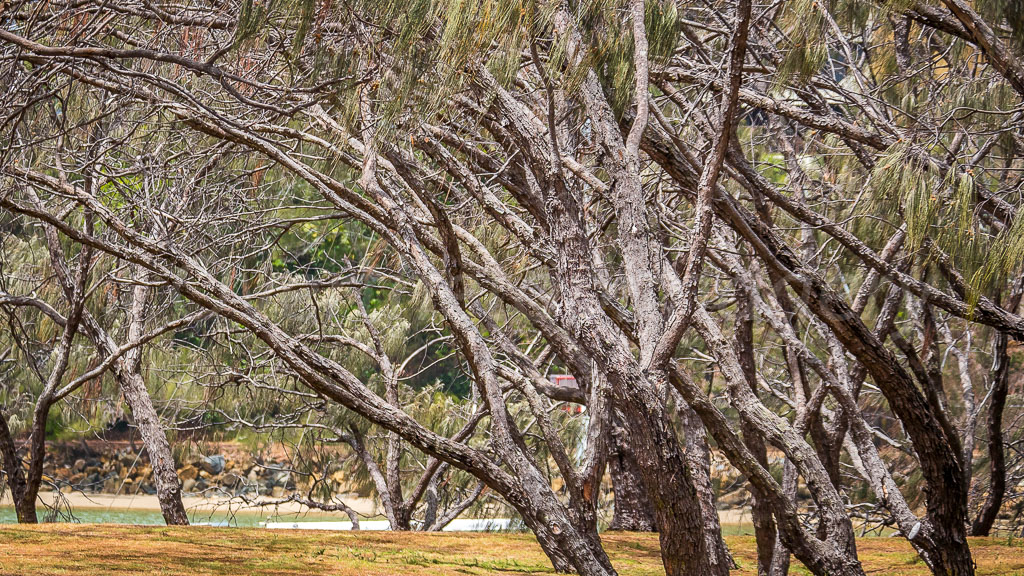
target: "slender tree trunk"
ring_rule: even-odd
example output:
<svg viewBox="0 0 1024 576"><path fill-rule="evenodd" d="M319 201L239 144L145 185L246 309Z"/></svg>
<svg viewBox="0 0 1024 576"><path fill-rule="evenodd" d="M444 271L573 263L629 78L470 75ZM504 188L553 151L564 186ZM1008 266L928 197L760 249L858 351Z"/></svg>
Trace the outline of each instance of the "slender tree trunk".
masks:
<svg viewBox="0 0 1024 576"><path fill-rule="evenodd" d="M45 457L45 450L46 422L49 410L49 399L40 399L34 411L32 429L29 439L29 467L26 476L24 491L16 507L18 512L19 522L26 523L37 523L38 519L35 510L35 503L42 480L42 470Z"/></svg>
<svg viewBox="0 0 1024 576"><path fill-rule="evenodd" d="M971 527L971 536L989 536L994 522L1002 505L1006 486L1006 474L1002 427L1002 419L1008 394L1008 356L1007 352L1008 336L1001 331L996 337L992 390L987 422L990 480L988 494Z"/></svg>
<svg viewBox="0 0 1024 576"><path fill-rule="evenodd" d="M163 517L167 525L185 525L189 523L187 514L181 499L181 489L175 467L175 463L162 425L141 376L137 373L123 374L118 378L121 390L131 411L134 422L139 431L152 466L157 495Z"/></svg>
<svg viewBox="0 0 1024 576"><path fill-rule="evenodd" d="M758 576L767 576L771 571L778 535L770 504L758 488L751 482L750 489L752 495L751 514L755 532L758 560ZM756 377L756 365L753 347L753 310L748 297L740 295L737 302L735 338L738 358L751 391L757 394ZM767 457L767 451L763 435L751 424L743 429L743 441L755 458L758 464L766 470L770 470Z"/></svg>
<svg viewBox="0 0 1024 576"><path fill-rule="evenodd" d="M790 552L785 545L780 535L776 540L773 545L772 561L769 568L769 576L786 576L789 572L791 558L790 557ZM797 484L798 480L796 467L788 458L784 461L783 470L783 481L782 486L785 497L790 500L795 502L797 491Z"/></svg>
<svg viewBox="0 0 1024 576"><path fill-rule="evenodd" d="M129 407L150 459L162 514L167 525L188 525L188 519L181 497L180 484L172 454L164 430L140 372L143 346L134 346L112 365L111 370ZM149 275L141 268L136 268L138 284L133 288L128 323L127 340L132 343L143 337L150 297L150 289L146 284ZM90 312L83 310L81 320L83 331L104 356L114 356L119 347ZM46 233L51 262L66 297L70 300L73 294L73 287L67 270L65 256L53 228L48 227Z"/></svg>
<svg viewBox="0 0 1024 576"><path fill-rule="evenodd" d="M188 517L181 499L181 488L174 461L165 432L141 374L142 346L131 349L125 356L123 367L115 372L126 402L132 411L133 418L142 438L150 459L162 514L167 525L188 525ZM134 341L142 337L150 299L150 288L144 284L148 277L140 268L137 275L140 282L133 289L130 321L128 331L128 341Z"/></svg>

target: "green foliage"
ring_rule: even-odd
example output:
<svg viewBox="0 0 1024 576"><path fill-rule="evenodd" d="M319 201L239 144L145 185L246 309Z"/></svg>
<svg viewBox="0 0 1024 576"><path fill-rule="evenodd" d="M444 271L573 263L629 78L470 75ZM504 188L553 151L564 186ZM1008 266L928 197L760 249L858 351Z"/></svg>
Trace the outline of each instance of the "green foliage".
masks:
<svg viewBox="0 0 1024 576"><path fill-rule="evenodd" d="M825 34L826 21L817 5L820 0L792 0L787 2L780 20L780 24L789 41L787 45L779 47L783 50L783 56L772 79L772 91L778 92L783 87L792 82L803 83L820 70L829 55Z"/></svg>
<svg viewBox="0 0 1024 576"><path fill-rule="evenodd" d="M606 0L602 1L585 2L581 8L580 28L587 41L588 53L580 66L580 70L592 68L596 70L617 115L621 116L635 98L634 61L634 41L631 27L628 23L629 13L625 4ZM676 3L661 0L645 3L645 27L648 41L649 59L652 70L667 62L679 42L678 21L680 17Z"/></svg>
<svg viewBox="0 0 1024 576"><path fill-rule="evenodd" d="M908 246L913 250L925 248L931 243L939 253L931 254L931 258L948 256L955 268L963 274L969 290L968 300L975 303L978 297L1004 282L1024 266L1024 226L1018 217L1008 229L994 233L982 226L976 214L978 197L973 169L954 166L945 180L937 179L909 154L909 144L900 143L878 162L871 176L869 211L877 213L899 213L907 227Z"/></svg>
<svg viewBox="0 0 1024 576"><path fill-rule="evenodd" d="M1016 0L976 0L974 6L978 13L989 22L1006 22L1010 35L1011 48L1020 56L1024 55L1024 4Z"/></svg>

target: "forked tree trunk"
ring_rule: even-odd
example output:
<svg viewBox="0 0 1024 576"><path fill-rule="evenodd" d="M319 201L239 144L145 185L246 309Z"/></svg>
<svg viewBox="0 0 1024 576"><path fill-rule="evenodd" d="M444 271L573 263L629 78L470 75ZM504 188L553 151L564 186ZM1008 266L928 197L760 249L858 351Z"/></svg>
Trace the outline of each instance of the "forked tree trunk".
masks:
<svg viewBox="0 0 1024 576"><path fill-rule="evenodd" d="M143 346L135 346L127 351L120 359L112 364L111 370L129 407L150 459L162 514L167 525L188 525L188 518L181 499L180 484L172 454L164 430L140 372ZM149 275L139 267L136 272L138 282L133 289L128 321L127 341L135 342L144 336L144 327L150 300L150 289L146 284ZM47 226L46 235L52 265L66 297L70 300L73 293L70 275L67 270L65 256L54 229ZM83 331L104 356L115 356L119 351L119 346L87 310L83 310L81 321Z"/></svg>
<svg viewBox="0 0 1024 576"><path fill-rule="evenodd" d="M16 500L15 503L16 516L20 524L34 524L38 523L38 518L34 499L29 499L24 497L22 493L22 497Z"/></svg>

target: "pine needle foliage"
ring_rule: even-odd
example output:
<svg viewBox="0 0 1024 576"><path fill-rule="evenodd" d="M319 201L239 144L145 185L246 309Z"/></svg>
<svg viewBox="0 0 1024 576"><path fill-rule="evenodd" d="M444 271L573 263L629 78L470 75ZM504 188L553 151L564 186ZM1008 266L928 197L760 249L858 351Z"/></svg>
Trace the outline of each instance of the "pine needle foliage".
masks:
<svg viewBox="0 0 1024 576"><path fill-rule="evenodd" d="M930 259L948 258L955 268L961 271L967 284L969 302L976 303L980 295L987 294L1024 268L1024 229L1018 217L1009 228L994 232L980 221L976 213L978 196L973 171L965 167L955 166L945 179L938 179L912 158L909 144L901 143L892 148L872 172L866 207L869 214L898 214L906 225L908 247L913 250L931 249Z"/></svg>
<svg viewBox="0 0 1024 576"><path fill-rule="evenodd" d="M790 83L803 83L819 71L825 63L829 55L829 51L825 31L826 22L818 5L819 0L793 0L785 4L779 23L788 41L778 47L783 53L772 81L772 91L776 92Z"/></svg>

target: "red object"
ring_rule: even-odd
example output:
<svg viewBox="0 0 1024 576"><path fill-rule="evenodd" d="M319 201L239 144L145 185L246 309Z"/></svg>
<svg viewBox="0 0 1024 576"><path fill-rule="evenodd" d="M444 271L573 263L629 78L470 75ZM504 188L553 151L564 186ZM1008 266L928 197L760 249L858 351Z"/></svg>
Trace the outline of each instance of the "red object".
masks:
<svg viewBox="0 0 1024 576"><path fill-rule="evenodd" d="M554 385L560 387L566 387L577 388L575 377L571 375L549 375L549 381ZM585 408L584 406L570 403L567 403L563 406L563 410L570 414L580 414L584 412Z"/></svg>

